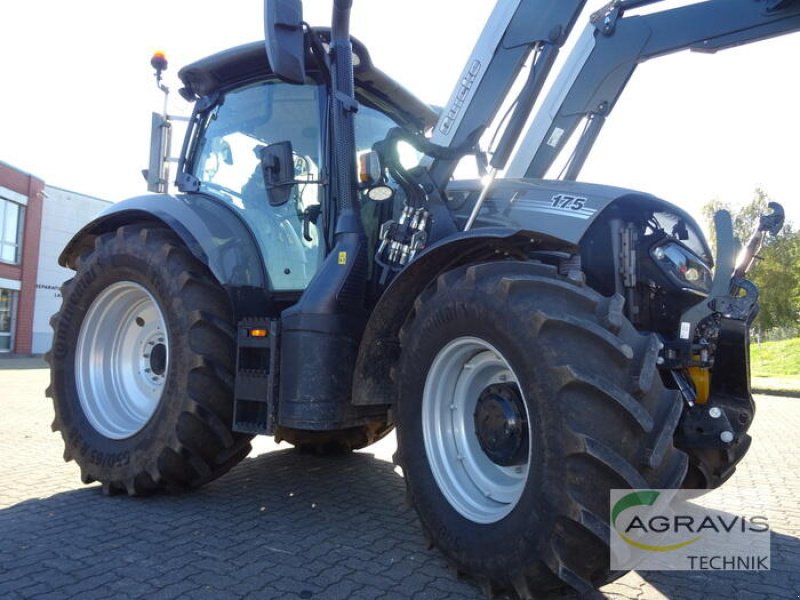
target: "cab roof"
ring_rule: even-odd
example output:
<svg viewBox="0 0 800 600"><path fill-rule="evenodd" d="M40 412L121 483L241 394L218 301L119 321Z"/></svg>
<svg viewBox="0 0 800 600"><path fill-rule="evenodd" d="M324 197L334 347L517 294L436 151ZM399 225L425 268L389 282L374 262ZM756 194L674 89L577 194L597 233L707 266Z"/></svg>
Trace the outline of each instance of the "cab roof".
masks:
<svg viewBox="0 0 800 600"><path fill-rule="evenodd" d="M191 101L218 91L223 91L243 83L268 77L273 74L268 61L264 42L254 42L222 51L183 67L178 74L184 86L180 91L183 97ZM373 66L365 46L359 41L352 39L356 96L359 101L380 110L393 117L404 126L423 131L434 126L438 118L436 111L416 97L387 75ZM321 36L324 43L330 39L330 29L314 28L314 32ZM307 65L314 65L315 61L309 58ZM317 72L308 67L309 75Z"/></svg>

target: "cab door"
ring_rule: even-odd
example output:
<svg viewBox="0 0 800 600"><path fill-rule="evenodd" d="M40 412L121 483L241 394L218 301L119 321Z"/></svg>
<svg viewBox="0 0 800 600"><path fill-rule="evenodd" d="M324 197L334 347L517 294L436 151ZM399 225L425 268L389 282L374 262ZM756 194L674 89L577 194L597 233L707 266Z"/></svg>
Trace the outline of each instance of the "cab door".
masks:
<svg viewBox="0 0 800 600"><path fill-rule="evenodd" d="M237 88L225 93L205 118L193 163L193 175L199 182L199 191L213 196L228 204L239 213L252 229L259 244L268 275L271 292L302 292L317 272L326 254L325 241L320 229L323 221L320 217L322 194L321 180L323 156L321 130L324 90L317 84L293 85L271 79ZM269 202L263 179L260 156L264 146L283 141L292 142L295 183L286 202L276 206Z"/></svg>

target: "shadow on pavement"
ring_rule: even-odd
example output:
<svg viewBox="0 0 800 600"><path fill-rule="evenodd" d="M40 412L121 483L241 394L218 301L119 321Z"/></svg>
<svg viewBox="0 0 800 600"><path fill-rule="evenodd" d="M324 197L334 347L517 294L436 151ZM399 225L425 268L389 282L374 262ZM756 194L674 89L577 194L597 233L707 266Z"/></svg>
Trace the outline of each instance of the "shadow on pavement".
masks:
<svg viewBox="0 0 800 600"><path fill-rule="evenodd" d="M271 452L246 460L224 477L189 495L140 498L104 497L97 486L27 501L0 511L0 597L46 597L186 598L377 599L476 599L485 597L475 586L456 577L438 551L427 549L414 513L406 506L404 481L391 464L362 453L325 459L286 450ZM790 576L799 570L800 544L796 538L773 535L773 572L757 574L642 573L650 584L669 598L709 598L780 597L789 592ZM643 590L632 587L630 596L615 584L609 597L639 597Z"/></svg>
<svg viewBox="0 0 800 600"><path fill-rule="evenodd" d="M638 571L639 575L652 587L667 598L696 598L705 600L709 599L724 598L742 600L753 600L785 598L795 600L800 596L800 539L771 531L770 571L724 571L720 570L688 571ZM747 550L743 549L743 554L747 555Z"/></svg>
<svg viewBox="0 0 800 600"><path fill-rule="evenodd" d="M222 478L193 493L179 496L160 495L147 498L104 497L97 486L21 503L0 511L0 598L16 593L25 598L43 593L67 597L95 592L104 597L161 598L237 598L249 595L266 598L483 598L475 586L457 579L436 550L427 550L414 512L406 506L404 481L391 464L363 453L325 459L288 450L267 453L245 461Z"/></svg>
<svg viewBox="0 0 800 600"><path fill-rule="evenodd" d="M770 389L754 387L752 390L753 395L754 394L783 397L800 398L800 390L794 390L788 389L784 390L780 389Z"/></svg>

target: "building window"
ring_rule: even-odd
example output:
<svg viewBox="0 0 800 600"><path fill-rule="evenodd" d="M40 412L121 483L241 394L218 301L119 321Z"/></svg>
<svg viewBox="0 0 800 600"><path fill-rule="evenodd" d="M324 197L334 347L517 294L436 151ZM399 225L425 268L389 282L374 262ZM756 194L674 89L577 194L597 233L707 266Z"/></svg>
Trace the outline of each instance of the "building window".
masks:
<svg viewBox="0 0 800 600"><path fill-rule="evenodd" d="M24 216L24 207L21 205L6 199L0 197L0 262L15 264L19 263L21 258L22 236Z"/></svg>
<svg viewBox="0 0 800 600"><path fill-rule="evenodd" d="M16 292L11 290L4 289L0 289L0 352L10 352L13 348L14 324L14 319L16 311Z"/></svg>

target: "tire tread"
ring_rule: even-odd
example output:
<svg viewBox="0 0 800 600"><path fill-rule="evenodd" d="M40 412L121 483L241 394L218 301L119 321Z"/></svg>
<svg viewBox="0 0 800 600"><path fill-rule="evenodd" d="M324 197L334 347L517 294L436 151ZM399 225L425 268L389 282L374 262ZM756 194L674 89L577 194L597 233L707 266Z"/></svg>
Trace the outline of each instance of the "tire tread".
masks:
<svg viewBox="0 0 800 600"><path fill-rule="evenodd" d="M81 465L83 480L101 480L104 493L126 492L130 495L148 494L157 491L182 491L196 487L225 473L249 453L251 436L232 432L230 424L233 394L233 353L235 335L228 297L209 270L192 255L173 232L165 228L139 224L129 224L118 227L115 232L98 235L94 241L94 249L83 255L77 275L62 285L62 294L66 300L82 292L81 274L86 270L112 265L129 255L142 256L151 269L164 269L177 286L171 305L188 323L186 334L192 357L186 376L181 412L170 438L152 442L163 446L148 449L152 454L143 470L118 479L105 479L103 473L91 464ZM68 392L59 388L60 372L72 368L52 351L46 356L51 368L51 381L46 394L53 399L56 414L52 430L61 432L65 442L64 460L79 460L79 453L72 450L59 407L60 397ZM62 309L50 319L56 338L71 317ZM208 386L190 385L194 372L201 372ZM180 422L188 419L192 422L190 439L182 433Z"/></svg>
<svg viewBox="0 0 800 600"><path fill-rule="evenodd" d="M442 315L468 302L482 302L497 313L527 316L529 330L542 337L545 350L538 353L537 368L547 369L557 389L552 394L556 408L572 390L579 388L594 399L592 417L573 422L565 416L559 442L565 449L560 489L552 489L554 517L550 543L545 543L539 557L522 569L503 574L494 557L477 560L473 548L455 547L435 534L442 529L427 523L428 517L408 467L410 449L400 420L396 459L404 471L410 504L416 509L432 543L441 548L455 568L479 583L489 580L492 591L505 590L520 600L565 586L584 594L592 592L596 586L618 576L608 571L608 488L678 487L686 472L687 456L672 445L672 436L682 409L679 398L662 387L655 363L660 349L656 336L639 334L624 316L622 296L603 297L583 284L582 278L563 278L549 265L503 261L466 266L442 275L419 296L399 335L402 351L398 379L401 386L400 403L404 402L403 383L411 373L418 377L419 367L413 360L425 338L442 326ZM582 547L601 549L597 556L576 560ZM624 423L624 432L602 431L605 423ZM574 359L592 354L595 362ZM508 308L499 310L500 301ZM539 531L526 534L537 537Z"/></svg>

